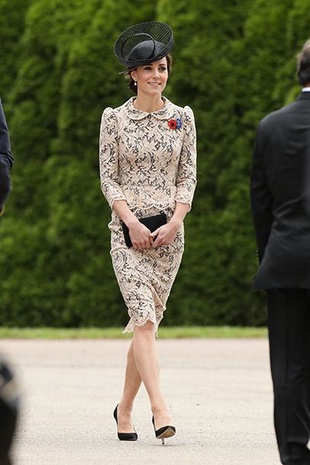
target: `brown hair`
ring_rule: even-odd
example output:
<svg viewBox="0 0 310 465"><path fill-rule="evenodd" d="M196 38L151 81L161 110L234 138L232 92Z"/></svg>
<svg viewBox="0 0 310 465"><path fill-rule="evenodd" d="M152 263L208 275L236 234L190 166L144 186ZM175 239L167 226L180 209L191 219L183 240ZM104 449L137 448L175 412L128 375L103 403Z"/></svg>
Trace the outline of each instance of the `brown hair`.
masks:
<svg viewBox="0 0 310 465"><path fill-rule="evenodd" d="M297 74L300 85L305 86L305 85L310 83L310 40L307 40L304 44L300 53L298 54L297 59Z"/></svg>
<svg viewBox="0 0 310 465"><path fill-rule="evenodd" d="M128 86L133 93L136 94L137 94L137 86L135 83L135 82L131 76L131 72L137 68L130 68L132 69L128 69L125 73L125 77L129 82L128 81ZM170 75L172 68L173 59L171 55L169 53L166 57L167 61L167 65L168 75Z"/></svg>

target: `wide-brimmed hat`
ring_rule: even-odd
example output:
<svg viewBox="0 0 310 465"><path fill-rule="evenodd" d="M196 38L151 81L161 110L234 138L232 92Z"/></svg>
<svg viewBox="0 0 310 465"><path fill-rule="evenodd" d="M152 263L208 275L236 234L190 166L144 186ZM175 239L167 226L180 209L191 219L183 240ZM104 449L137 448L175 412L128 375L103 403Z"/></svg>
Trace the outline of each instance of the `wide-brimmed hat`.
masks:
<svg viewBox="0 0 310 465"><path fill-rule="evenodd" d="M152 21L137 24L123 31L114 43L114 52L119 62L129 68L135 68L139 66L151 63L160 59L168 55L174 45L173 32L169 25L161 22Z"/></svg>

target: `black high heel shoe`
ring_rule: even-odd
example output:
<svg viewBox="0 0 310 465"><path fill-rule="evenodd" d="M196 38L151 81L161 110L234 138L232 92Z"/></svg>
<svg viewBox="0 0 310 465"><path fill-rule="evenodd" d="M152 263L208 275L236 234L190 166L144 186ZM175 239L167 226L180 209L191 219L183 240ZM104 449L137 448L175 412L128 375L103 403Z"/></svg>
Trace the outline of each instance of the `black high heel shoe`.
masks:
<svg viewBox="0 0 310 465"><path fill-rule="evenodd" d="M174 426L168 425L160 428L156 430L155 427L155 423L154 416L153 414L152 421L154 428L156 438L162 440L162 445L164 445L165 444L164 439L167 438L174 436L176 433L176 429Z"/></svg>
<svg viewBox="0 0 310 465"><path fill-rule="evenodd" d="M138 438L138 436L136 432L126 433L117 432L118 438L119 440L124 441L136 441ZM113 418L114 416L117 426L118 424L118 419L117 412L118 406L117 404L113 413Z"/></svg>

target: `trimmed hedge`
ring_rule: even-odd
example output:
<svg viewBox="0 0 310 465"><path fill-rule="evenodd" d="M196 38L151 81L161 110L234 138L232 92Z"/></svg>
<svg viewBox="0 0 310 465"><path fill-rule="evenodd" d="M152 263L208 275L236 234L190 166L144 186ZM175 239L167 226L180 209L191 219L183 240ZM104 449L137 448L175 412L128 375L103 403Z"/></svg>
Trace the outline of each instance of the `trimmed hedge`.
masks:
<svg viewBox="0 0 310 465"><path fill-rule="evenodd" d="M186 219L186 250L179 274L172 291L164 321L166 325L230 325L259 326L265 323L265 295L252 290L252 279L256 269L255 245L249 205L249 176L255 130L261 117L295 98L299 90L295 78L295 55L308 37L310 1L217 0L189 1L157 0L151 4L147 1L79 0L0 0L0 26L2 72L0 76L1 95L7 116L16 163L12 171L13 190L0 226L1 253L0 258L0 324L8 326L53 326L58 327L119 326L127 322L127 313L116 283L109 256L109 208L100 191L98 169L98 142L100 118L104 106L119 106L130 94L112 50L113 41L123 29L137 22L157 19L170 23L175 33L174 68L165 95L180 105L190 105L195 112L198 135L198 185L192 211Z"/></svg>

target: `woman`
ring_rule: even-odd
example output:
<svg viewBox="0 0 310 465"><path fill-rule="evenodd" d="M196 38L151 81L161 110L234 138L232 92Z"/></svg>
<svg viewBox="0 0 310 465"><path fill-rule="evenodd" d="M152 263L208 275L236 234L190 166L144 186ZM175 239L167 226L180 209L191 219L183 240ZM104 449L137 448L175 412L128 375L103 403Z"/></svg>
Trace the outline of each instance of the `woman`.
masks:
<svg viewBox="0 0 310 465"><path fill-rule="evenodd" d="M159 368L155 344L155 338L171 288L180 265L184 247L183 221L190 208L196 184L196 135L193 112L189 107L182 108L175 105L162 95L168 79L172 61L169 55L173 45L173 33L168 25L158 22L149 22L136 25L126 30L119 36L114 45L114 52L119 61L127 68L126 73L130 88L137 94L117 109L107 108L103 111L100 132L100 166L101 188L112 210L112 219L109 225L111 232L111 257L117 280L131 319L124 331L133 332L133 339L128 352L124 386L122 397L114 412L119 440L136 440L138 436L133 427L131 417L134 400L143 381L147 391L153 415L152 420L156 437L163 440L175 434L176 429L172 424L170 415L160 387Z"/></svg>

